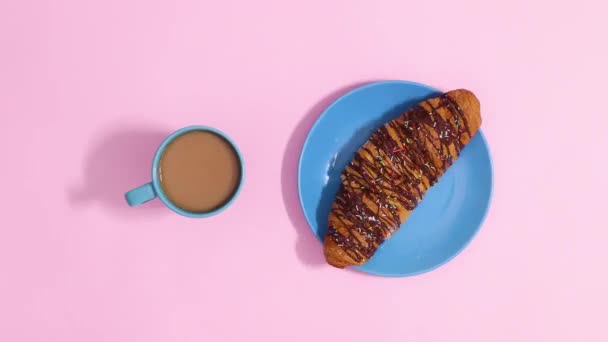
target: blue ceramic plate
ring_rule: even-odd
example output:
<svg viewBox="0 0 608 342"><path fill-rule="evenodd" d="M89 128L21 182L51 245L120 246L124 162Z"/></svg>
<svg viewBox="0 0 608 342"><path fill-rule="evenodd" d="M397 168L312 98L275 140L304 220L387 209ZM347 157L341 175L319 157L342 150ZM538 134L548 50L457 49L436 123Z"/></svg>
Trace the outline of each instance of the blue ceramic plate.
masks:
<svg viewBox="0 0 608 342"><path fill-rule="evenodd" d="M492 188L492 168L488 147L483 135L480 130L463 151L461 155L435 186L430 189L420 204L397 232L381 246L372 258L365 264L356 268L361 271L382 276L408 276L427 272L451 260L470 242L482 224L488 209ZM428 86L412 82L398 81L383 81L369 84L356 89L341 97L326 109L312 127L304 144L300 159L298 178L299 196L305 216L314 234L322 241L327 229L327 219L331 206L340 184L340 174L356 152L370 136L373 131L422 100L439 95L439 91Z"/></svg>

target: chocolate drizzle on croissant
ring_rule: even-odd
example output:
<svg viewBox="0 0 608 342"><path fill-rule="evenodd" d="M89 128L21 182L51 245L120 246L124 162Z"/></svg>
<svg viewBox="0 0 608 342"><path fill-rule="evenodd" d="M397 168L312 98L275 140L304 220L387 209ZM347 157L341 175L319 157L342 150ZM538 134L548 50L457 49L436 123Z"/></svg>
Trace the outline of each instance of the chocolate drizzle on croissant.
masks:
<svg viewBox="0 0 608 342"><path fill-rule="evenodd" d="M328 262L337 267L362 264L370 258L381 244L396 231L422 199L425 193L454 162L464 147L476 132L481 122L479 114L479 103L473 94L466 90L456 90L422 102L374 132L342 173L342 184L334 202L329 218L329 226L325 241L325 254Z"/></svg>

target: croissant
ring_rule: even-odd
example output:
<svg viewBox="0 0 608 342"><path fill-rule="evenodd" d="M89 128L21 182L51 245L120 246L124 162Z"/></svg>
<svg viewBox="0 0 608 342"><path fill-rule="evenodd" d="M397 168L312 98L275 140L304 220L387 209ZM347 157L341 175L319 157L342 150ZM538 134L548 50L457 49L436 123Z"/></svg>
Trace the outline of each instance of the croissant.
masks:
<svg viewBox="0 0 608 342"><path fill-rule="evenodd" d="M374 132L366 143L355 153L354 157L341 174L342 183L333 203L328 219L328 230L324 240L324 255L330 265L341 268L351 265L361 265L371 258L381 244L394 234L422 199L429 188L433 186L458 157L465 146L477 132L481 124L480 107L479 101L471 91L460 89L447 92L440 96L423 101Z"/></svg>

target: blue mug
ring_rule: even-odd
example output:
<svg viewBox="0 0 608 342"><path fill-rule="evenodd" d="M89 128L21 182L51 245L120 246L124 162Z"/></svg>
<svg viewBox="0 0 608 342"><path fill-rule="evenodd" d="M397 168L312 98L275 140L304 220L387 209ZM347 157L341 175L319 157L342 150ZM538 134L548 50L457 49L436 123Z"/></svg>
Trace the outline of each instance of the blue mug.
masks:
<svg viewBox="0 0 608 342"><path fill-rule="evenodd" d="M233 203L240 192L243 184L245 171L243 159L240 151L234 142L224 133L216 129L205 126L189 126L176 131L167 137L158 148L155 154L152 166L152 181L136 188L126 193L125 198L130 207L145 203L158 197L168 208L177 213L184 216L194 218L203 218L215 215L220 213ZM190 212L177 207L166 195L161 187L159 175L159 164L167 146L176 138L191 131L204 131L211 132L221 137L230 143L238 157L241 171L238 184L231 198L219 207L211 211L199 213L200 212Z"/></svg>

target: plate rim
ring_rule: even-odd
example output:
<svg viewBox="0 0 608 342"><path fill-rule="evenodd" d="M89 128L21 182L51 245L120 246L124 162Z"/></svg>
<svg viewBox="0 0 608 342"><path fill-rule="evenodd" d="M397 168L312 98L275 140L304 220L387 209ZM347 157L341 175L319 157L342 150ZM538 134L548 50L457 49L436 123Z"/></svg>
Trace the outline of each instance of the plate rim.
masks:
<svg viewBox="0 0 608 342"><path fill-rule="evenodd" d="M301 149L298 162L297 182L298 190L298 196L302 212L311 232L319 242L323 243L323 238L319 237L314 230L311 221L306 213L304 202L302 196L302 188L301 183L302 173L303 157L311 138L312 133L317 127L325 116L340 102L346 98L351 96L358 92L372 87L389 84L397 84L418 86L443 93L443 91L419 82L404 80L384 80L380 81L375 81L364 84L348 91L337 98L320 113L313 124L309 129ZM406 277L418 275L432 271L448 263L461 253L472 241L476 236L487 218L493 197L494 191L494 168L491 151L488 142L480 127L476 134L481 140L487 151L490 178L488 198L479 223L470 236L455 252L443 261L432 266L423 268L415 272L404 273L400 274L387 273L370 270L363 270L358 266L351 266L350 269L367 274L385 277Z"/></svg>

